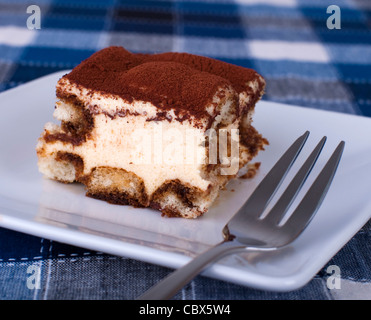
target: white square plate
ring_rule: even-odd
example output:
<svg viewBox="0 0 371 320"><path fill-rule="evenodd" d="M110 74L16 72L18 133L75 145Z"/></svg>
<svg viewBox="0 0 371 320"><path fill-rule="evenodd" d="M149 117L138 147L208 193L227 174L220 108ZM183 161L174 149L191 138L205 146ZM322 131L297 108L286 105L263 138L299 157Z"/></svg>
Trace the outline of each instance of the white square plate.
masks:
<svg viewBox="0 0 371 320"><path fill-rule="evenodd" d="M305 285L371 217L371 119L362 117L303 108L262 101L257 105L254 126L270 141L270 145L255 159L263 164L255 178L248 180L233 180L222 193L208 213L195 220L161 217L160 213L150 209L137 209L127 206L120 206L85 197L84 187L78 183L69 185L47 180L38 172L35 146L46 122L51 121L54 108L56 82L65 72L57 72L0 94L0 209L0 226L42 237L90 249L141 260L174 268L183 265L193 256L222 240L221 231L224 225L242 205L260 181L290 144L308 129L311 135L292 171L300 165L322 136L327 135L328 139L323 151L303 191L313 180L340 140L346 141L344 154L333 183L324 202L312 222L302 235L288 247L269 253L247 253L230 256L212 266L203 273L208 276L256 288L279 291L293 290Z"/></svg>

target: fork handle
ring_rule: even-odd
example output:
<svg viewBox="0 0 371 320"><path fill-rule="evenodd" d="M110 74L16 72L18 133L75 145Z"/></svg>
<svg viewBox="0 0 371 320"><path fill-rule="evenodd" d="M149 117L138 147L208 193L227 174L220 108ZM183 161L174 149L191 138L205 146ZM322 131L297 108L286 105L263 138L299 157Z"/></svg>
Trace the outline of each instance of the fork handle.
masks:
<svg viewBox="0 0 371 320"><path fill-rule="evenodd" d="M231 254L240 251L247 247L229 240L220 243L212 247L189 262L166 277L144 293L144 294L137 298L137 300L163 300L172 298L178 291L202 271L211 263L219 259L227 254Z"/></svg>

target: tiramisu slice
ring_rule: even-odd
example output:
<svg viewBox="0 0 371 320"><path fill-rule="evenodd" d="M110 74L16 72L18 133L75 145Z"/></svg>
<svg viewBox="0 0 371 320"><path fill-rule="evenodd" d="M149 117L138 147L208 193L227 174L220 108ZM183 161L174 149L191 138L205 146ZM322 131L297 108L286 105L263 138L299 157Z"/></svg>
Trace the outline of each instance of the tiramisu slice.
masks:
<svg viewBox="0 0 371 320"><path fill-rule="evenodd" d="M94 54L58 81L57 88L58 101L55 108L54 117L61 121L61 125L47 123L37 145L38 163L39 169L46 177L67 183L78 181L86 186L88 196L118 204L127 204L140 207L151 207L161 211L164 215L194 218L206 212L224 185L238 174L238 170L249 162L268 143L251 125L254 106L263 93L265 82L255 71L208 58L182 53L168 53L153 55L133 54L120 47L109 47Z"/></svg>

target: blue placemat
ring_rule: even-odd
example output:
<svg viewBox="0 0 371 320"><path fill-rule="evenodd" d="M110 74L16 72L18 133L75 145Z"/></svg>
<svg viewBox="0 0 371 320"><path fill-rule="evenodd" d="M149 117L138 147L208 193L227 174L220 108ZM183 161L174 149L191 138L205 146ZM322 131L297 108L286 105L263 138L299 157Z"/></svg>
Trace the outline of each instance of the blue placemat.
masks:
<svg viewBox="0 0 371 320"><path fill-rule="evenodd" d="M153 52L179 51L208 56L257 70L267 81L266 95L262 99L371 117L371 3L367 0L349 0L337 1L315 0L310 1L298 0L204 0L162 1L146 0L107 1L103 0L55 1L44 0L34 1L28 14L29 1L0 1L0 92L55 71L72 68L97 50L110 45L118 45L134 52ZM0 299L133 299L171 271L168 269L138 261L66 245L0 228ZM306 286L299 290L285 293L278 293L256 290L199 276L176 295L177 299L371 299L371 225L369 221L354 237ZM341 289L331 278L330 265L338 266L341 278ZM327 12L327 7L334 4L340 9L340 17L333 11ZM40 271L40 282L34 282L35 269ZM331 28L340 22L341 29Z"/></svg>

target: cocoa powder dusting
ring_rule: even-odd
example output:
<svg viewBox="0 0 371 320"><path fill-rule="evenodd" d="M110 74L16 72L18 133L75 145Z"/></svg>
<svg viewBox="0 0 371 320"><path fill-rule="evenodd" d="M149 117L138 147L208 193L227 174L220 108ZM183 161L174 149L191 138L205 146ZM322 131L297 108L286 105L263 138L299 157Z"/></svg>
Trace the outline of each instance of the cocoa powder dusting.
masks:
<svg viewBox="0 0 371 320"><path fill-rule="evenodd" d="M189 66L197 70L221 77L226 79L230 82L237 93L241 93L242 91L246 91L250 89L247 85L248 82L259 78L255 70L246 68L231 64L218 60L202 56L185 53L168 52L160 54L148 55L147 58L152 61L172 61L181 63Z"/></svg>
<svg viewBox="0 0 371 320"><path fill-rule="evenodd" d="M211 117L204 108L210 103L218 88L224 88L233 87L237 93L250 90L246 83L260 77L254 70L244 68L213 59L184 53L140 54L133 54L121 47L109 47L97 52L77 66L65 77L71 82L91 90L119 96L130 103L134 100L140 100L146 102L150 102L158 108L165 110L173 109L177 119L181 121L191 116L196 118Z"/></svg>

